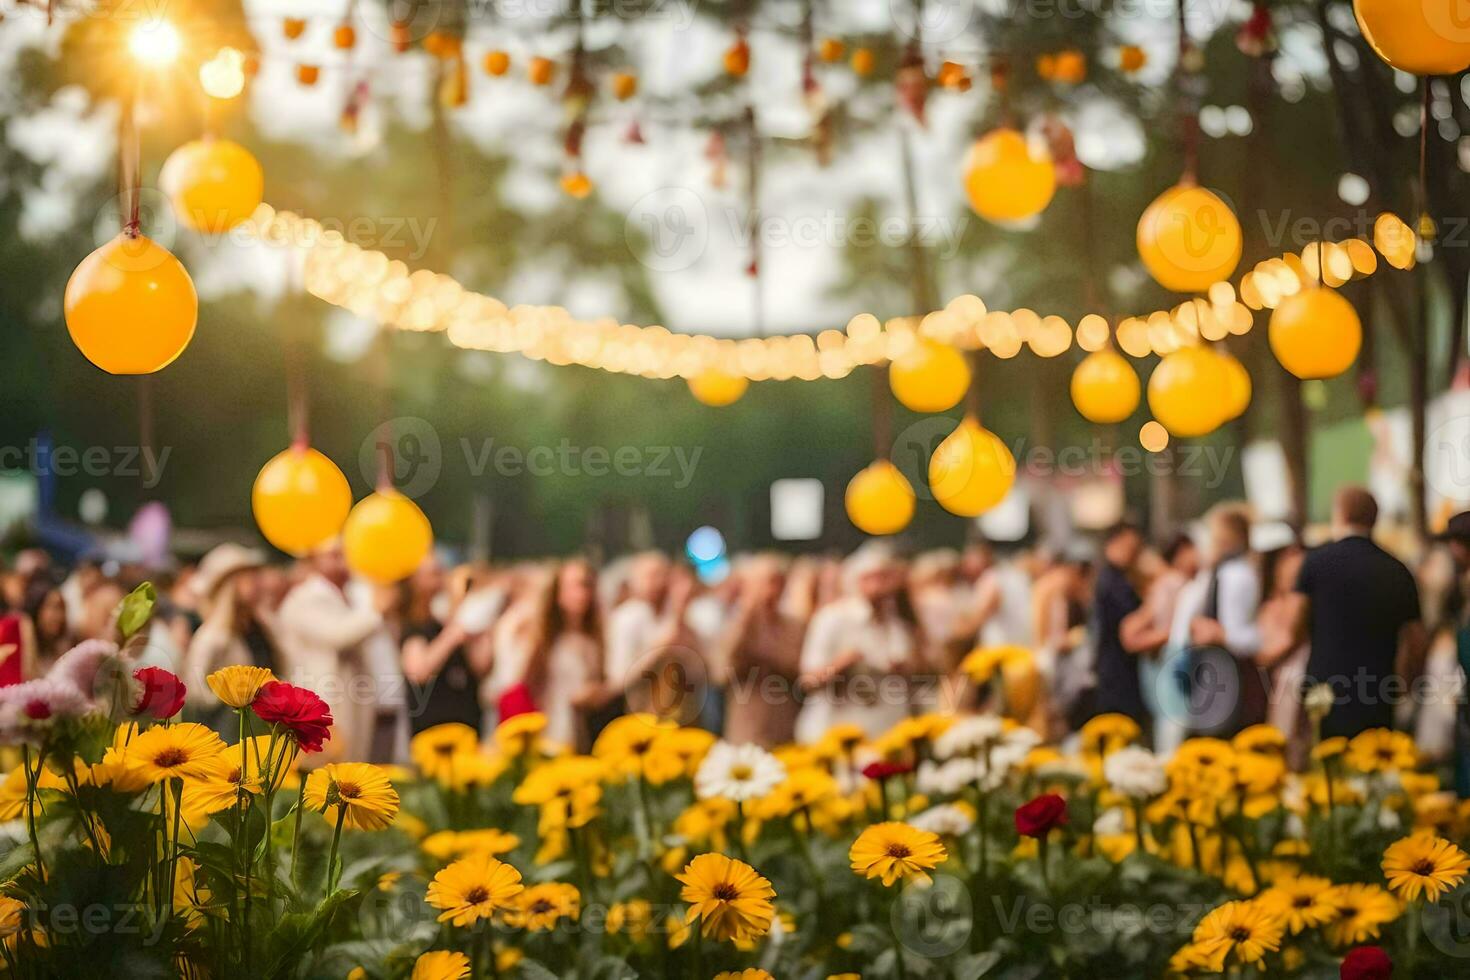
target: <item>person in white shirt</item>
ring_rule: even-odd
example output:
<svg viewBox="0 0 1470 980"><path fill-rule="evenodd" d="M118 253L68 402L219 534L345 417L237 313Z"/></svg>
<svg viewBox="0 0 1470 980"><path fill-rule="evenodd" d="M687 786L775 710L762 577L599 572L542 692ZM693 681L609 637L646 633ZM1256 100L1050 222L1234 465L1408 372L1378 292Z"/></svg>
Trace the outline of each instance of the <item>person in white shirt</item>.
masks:
<svg viewBox="0 0 1470 980"><path fill-rule="evenodd" d="M632 678L634 669L653 645L660 628L660 612L668 592L670 564L665 556L656 552L647 552L636 555L629 564L626 598L613 609L608 618L607 628L605 673L609 681L626 687Z"/></svg>
<svg viewBox="0 0 1470 980"><path fill-rule="evenodd" d="M1189 675L1187 701L1181 704L1163 698L1163 714L1156 720L1155 749L1166 755L1188 734L1227 735L1265 719L1266 698L1256 657L1262 645L1257 614L1262 592L1258 569L1249 550L1250 518L1244 507L1226 504L1214 507L1206 517L1209 563L1179 593L1168 645L1182 654Z"/></svg>
<svg viewBox="0 0 1470 980"><path fill-rule="evenodd" d="M339 543L333 541L309 558L311 573L288 593L279 611L277 640L284 673L282 679L315 692L328 704L334 721L331 738L321 754L307 757L310 764L362 759L368 757L374 712L373 700L354 688L353 680L362 670L358 648L383 625L380 614L370 607L352 604L345 590L350 577Z"/></svg>
<svg viewBox="0 0 1470 980"><path fill-rule="evenodd" d="M557 568L540 595L534 615L525 621L496 657L504 659L506 668L524 686L534 706L548 718L545 737L578 753L590 749L588 714L613 700L621 693L603 682L603 630L596 596L596 572L584 559L571 559Z"/></svg>
<svg viewBox="0 0 1470 980"><path fill-rule="evenodd" d="M818 740L829 727L841 723L857 724L871 737L881 733L910 714L911 689L907 679L923 661L923 635L906 593L903 567L885 544L870 541L855 552L843 566L847 595L821 608L812 618L802 649L800 686L806 695L796 723L797 742L810 743ZM929 685L928 698L913 707L918 711L933 710L940 685Z"/></svg>

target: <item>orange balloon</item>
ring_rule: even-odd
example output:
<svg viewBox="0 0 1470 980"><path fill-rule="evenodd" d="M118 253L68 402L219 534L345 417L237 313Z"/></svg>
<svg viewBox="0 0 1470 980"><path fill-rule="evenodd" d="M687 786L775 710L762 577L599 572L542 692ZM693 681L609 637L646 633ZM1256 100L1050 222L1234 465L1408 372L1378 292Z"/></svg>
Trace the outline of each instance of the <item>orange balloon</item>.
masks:
<svg viewBox="0 0 1470 980"><path fill-rule="evenodd" d="M1230 278L1240 260L1243 246L1239 220L1222 199L1207 189L1181 183L1165 191L1144 211L1137 228L1137 248L1145 266L1156 281L1166 289L1184 293L1204 292L1214 283Z"/></svg>
<svg viewBox="0 0 1470 980"><path fill-rule="evenodd" d="M695 399L706 405L714 407L728 406L741 398L748 388L749 381L744 377L711 370L687 379L688 386Z"/></svg>
<svg viewBox="0 0 1470 980"><path fill-rule="evenodd" d="M245 148L228 139L207 138L186 143L171 153L160 172L160 186L169 196L179 220L194 230L216 234L227 230L250 218L263 198L263 174L260 164Z"/></svg>
<svg viewBox="0 0 1470 980"><path fill-rule="evenodd" d="M996 434L982 426L973 417L966 417L935 450L930 459L928 471L929 485L936 501L949 512L964 517L975 517L998 505L1009 493L1015 481L1016 463L1010 450Z"/></svg>
<svg viewBox="0 0 1470 980"><path fill-rule="evenodd" d="M433 533L429 520L412 500L391 488L377 491L360 501L351 511L343 528L343 548L348 567L358 575L381 584L390 584L402 580L415 571L429 554L433 543Z"/></svg>
<svg viewBox="0 0 1470 980"><path fill-rule="evenodd" d="M849 518L855 526L869 535L890 535L902 530L911 522L915 507L915 495L908 481L893 463L880 458L853 476L846 489L845 505Z"/></svg>
<svg viewBox="0 0 1470 980"><path fill-rule="evenodd" d="M1153 415L1172 435L1183 438L1201 437L1213 431L1225 420L1231 397L1231 380L1221 358L1208 346L1185 347L1166 355L1153 370L1148 383L1148 404Z"/></svg>
<svg viewBox="0 0 1470 980"><path fill-rule="evenodd" d="M1333 289L1322 287L1307 287L1284 300L1272 314L1269 325L1269 341L1273 352L1286 370L1303 380L1317 380L1335 377L1346 371L1356 359L1362 344L1361 322L1352 304Z"/></svg>
<svg viewBox="0 0 1470 980"><path fill-rule="evenodd" d="M889 373L890 388L897 399L914 412L945 412L960 402L971 384L971 372L963 354L950 345L920 337L909 350L891 362Z"/></svg>
<svg viewBox="0 0 1470 980"><path fill-rule="evenodd" d="M1030 218L1044 210L1052 198L1056 187L1055 167L1049 155L1042 149L1033 149L1022 134L1012 128L1000 128L989 133L974 144L968 153L964 166L965 190L972 208L986 220L999 223L1013 223Z"/></svg>
<svg viewBox="0 0 1470 980"><path fill-rule="evenodd" d="M64 293L64 316L71 338L88 360L103 370L119 376L154 373L171 364L187 346L195 333L199 301L189 274L172 253L145 236L129 237L125 232L92 252L74 269Z"/></svg>
<svg viewBox="0 0 1470 980"><path fill-rule="evenodd" d="M1354 7L1357 22L1364 37L1380 58L1393 67L1407 73L1421 75L1453 75L1470 67L1470 25L1460 12L1458 0L1355 0Z"/></svg>
<svg viewBox="0 0 1470 980"><path fill-rule="evenodd" d="M1100 424L1109 424L1123 421L1132 415L1140 402L1141 386L1137 373L1123 356L1111 348L1104 348L1088 355L1075 369L1070 385L1072 400L1079 413L1088 420Z"/></svg>
<svg viewBox="0 0 1470 980"><path fill-rule="evenodd" d="M339 534L351 508L352 498L348 481L332 460L310 446L298 445L287 449L267 462L256 478L252 492L252 507L256 522L266 540L282 551L297 556L306 555Z"/></svg>

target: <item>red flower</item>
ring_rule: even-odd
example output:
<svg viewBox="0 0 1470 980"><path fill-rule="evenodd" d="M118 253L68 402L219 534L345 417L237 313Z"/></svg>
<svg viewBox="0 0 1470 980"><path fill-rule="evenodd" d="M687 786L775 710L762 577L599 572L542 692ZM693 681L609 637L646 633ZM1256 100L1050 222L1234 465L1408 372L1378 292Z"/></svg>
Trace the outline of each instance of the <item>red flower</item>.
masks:
<svg viewBox="0 0 1470 980"><path fill-rule="evenodd" d="M35 699L26 703L25 708L25 714L29 719L38 721L50 718L52 713L50 705L45 701L41 699Z"/></svg>
<svg viewBox="0 0 1470 980"><path fill-rule="evenodd" d="M284 682L272 681L262 685L251 706L259 718L270 724L280 724L289 731L302 751L312 753L321 751L324 742L329 738L333 719L326 703L313 692Z"/></svg>
<svg viewBox="0 0 1470 980"><path fill-rule="evenodd" d="M868 779L878 781L884 780L893 776L907 773L912 771L912 766L904 763L879 761L875 761L864 767L861 773Z"/></svg>
<svg viewBox="0 0 1470 980"><path fill-rule="evenodd" d="M132 676L143 685L138 701L132 707L132 715L148 715L159 720L171 718L180 712L185 702L186 686L176 675L165 669L154 666L136 668Z"/></svg>
<svg viewBox="0 0 1470 980"><path fill-rule="evenodd" d="M1051 830L1067 823L1067 804L1065 799L1058 794L1044 794L1017 808L1015 812L1015 825L1019 834L1030 837L1039 838L1045 837Z"/></svg>
<svg viewBox="0 0 1470 980"><path fill-rule="evenodd" d="M1392 961L1383 949L1377 946L1362 946L1352 949L1344 958L1340 967L1340 980L1389 980L1392 975Z"/></svg>

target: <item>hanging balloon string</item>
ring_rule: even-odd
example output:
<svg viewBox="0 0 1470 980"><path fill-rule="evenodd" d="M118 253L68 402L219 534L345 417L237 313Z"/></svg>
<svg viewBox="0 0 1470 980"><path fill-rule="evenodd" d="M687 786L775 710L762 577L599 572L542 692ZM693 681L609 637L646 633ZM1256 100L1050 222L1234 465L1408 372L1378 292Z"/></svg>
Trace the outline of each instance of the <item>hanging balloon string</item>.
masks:
<svg viewBox="0 0 1470 980"><path fill-rule="evenodd" d="M871 393L872 433L875 459L887 458L892 444L892 414L888 378L888 365L877 365L873 367Z"/></svg>
<svg viewBox="0 0 1470 980"><path fill-rule="evenodd" d="M140 136L136 120L136 108L139 84L136 80L128 84L128 89L120 103L118 134L118 181L122 220L122 231L130 238L138 238L141 233L141 157Z"/></svg>
<svg viewBox="0 0 1470 980"><path fill-rule="evenodd" d="M307 387L306 357L303 343L299 335L287 325L284 349L288 405L288 423L295 448L304 449L310 445L309 424L309 399ZM288 280L287 297L305 296L303 281L304 253L296 249L288 249L286 253L288 264Z"/></svg>
<svg viewBox="0 0 1470 980"><path fill-rule="evenodd" d="M766 332L763 280L764 264L762 260L762 219L760 205L761 173L761 148L757 130L754 106L748 103L745 110L747 189L747 206L751 231L750 256L747 272L752 281L752 307L754 328L757 336L764 337Z"/></svg>
<svg viewBox="0 0 1470 980"><path fill-rule="evenodd" d="M1095 208L1091 175L1085 169L1080 187L1079 201L1083 230L1082 241L1084 253L1084 295L1089 309L1099 309L1103 306L1101 292L1098 285L1099 277L1097 255Z"/></svg>
<svg viewBox="0 0 1470 980"><path fill-rule="evenodd" d="M1176 69L1176 93L1178 101L1180 131L1183 159L1182 183L1191 184L1197 183L1199 156L1199 129L1194 97L1189 81L1194 53L1194 48L1188 31L1186 14L1187 0L1177 0L1178 49L1178 63Z"/></svg>
<svg viewBox="0 0 1470 980"><path fill-rule="evenodd" d="M1419 152L1417 197L1418 211L1417 232L1422 239L1429 240L1435 236L1435 225L1430 215L1429 189L1427 176L1428 170L1428 137L1430 118L1430 76L1424 76L1421 81Z"/></svg>
<svg viewBox="0 0 1470 980"><path fill-rule="evenodd" d="M382 420L377 445L379 463L377 485L378 490L392 489L395 482L396 463L393 444L393 410L394 400L392 388L392 332L380 324L376 354L380 401L379 415Z"/></svg>
<svg viewBox="0 0 1470 980"><path fill-rule="evenodd" d="M965 394L964 401L966 416L979 425L981 421L981 383L982 351L978 349L966 352L970 367L971 377L970 384Z"/></svg>

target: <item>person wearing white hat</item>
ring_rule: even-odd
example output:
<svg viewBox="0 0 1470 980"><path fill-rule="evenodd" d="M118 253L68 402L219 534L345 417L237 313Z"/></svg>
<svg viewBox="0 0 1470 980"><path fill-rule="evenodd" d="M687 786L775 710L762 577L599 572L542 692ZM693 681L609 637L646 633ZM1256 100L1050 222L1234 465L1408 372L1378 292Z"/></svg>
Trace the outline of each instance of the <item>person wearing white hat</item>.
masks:
<svg viewBox="0 0 1470 980"><path fill-rule="evenodd" d="M260 603L255 572L265 565L265 557L261 552L232 543L224 543L211 550L201 561L191 583L204 618L189 643L184 658L182 676L185 684L187 703L208 721L224 723L224 712L204 679L211 673L226 666L249 665L275 668L274 646L267 614Z"/></svg>
<svg viewBox="0 0 1470 980"><path fill-rule="evenodd" d="M823 607L813 616L802 649L800 686L806 695L795 726L798 742L814 743L834 724L851 723L859 726L870 736L878 735L910 714L911 691L908 677L922 661L922 631L906 592L903 566L887 545L873 540L862 546L843 564L846 596Z"/></svg>

